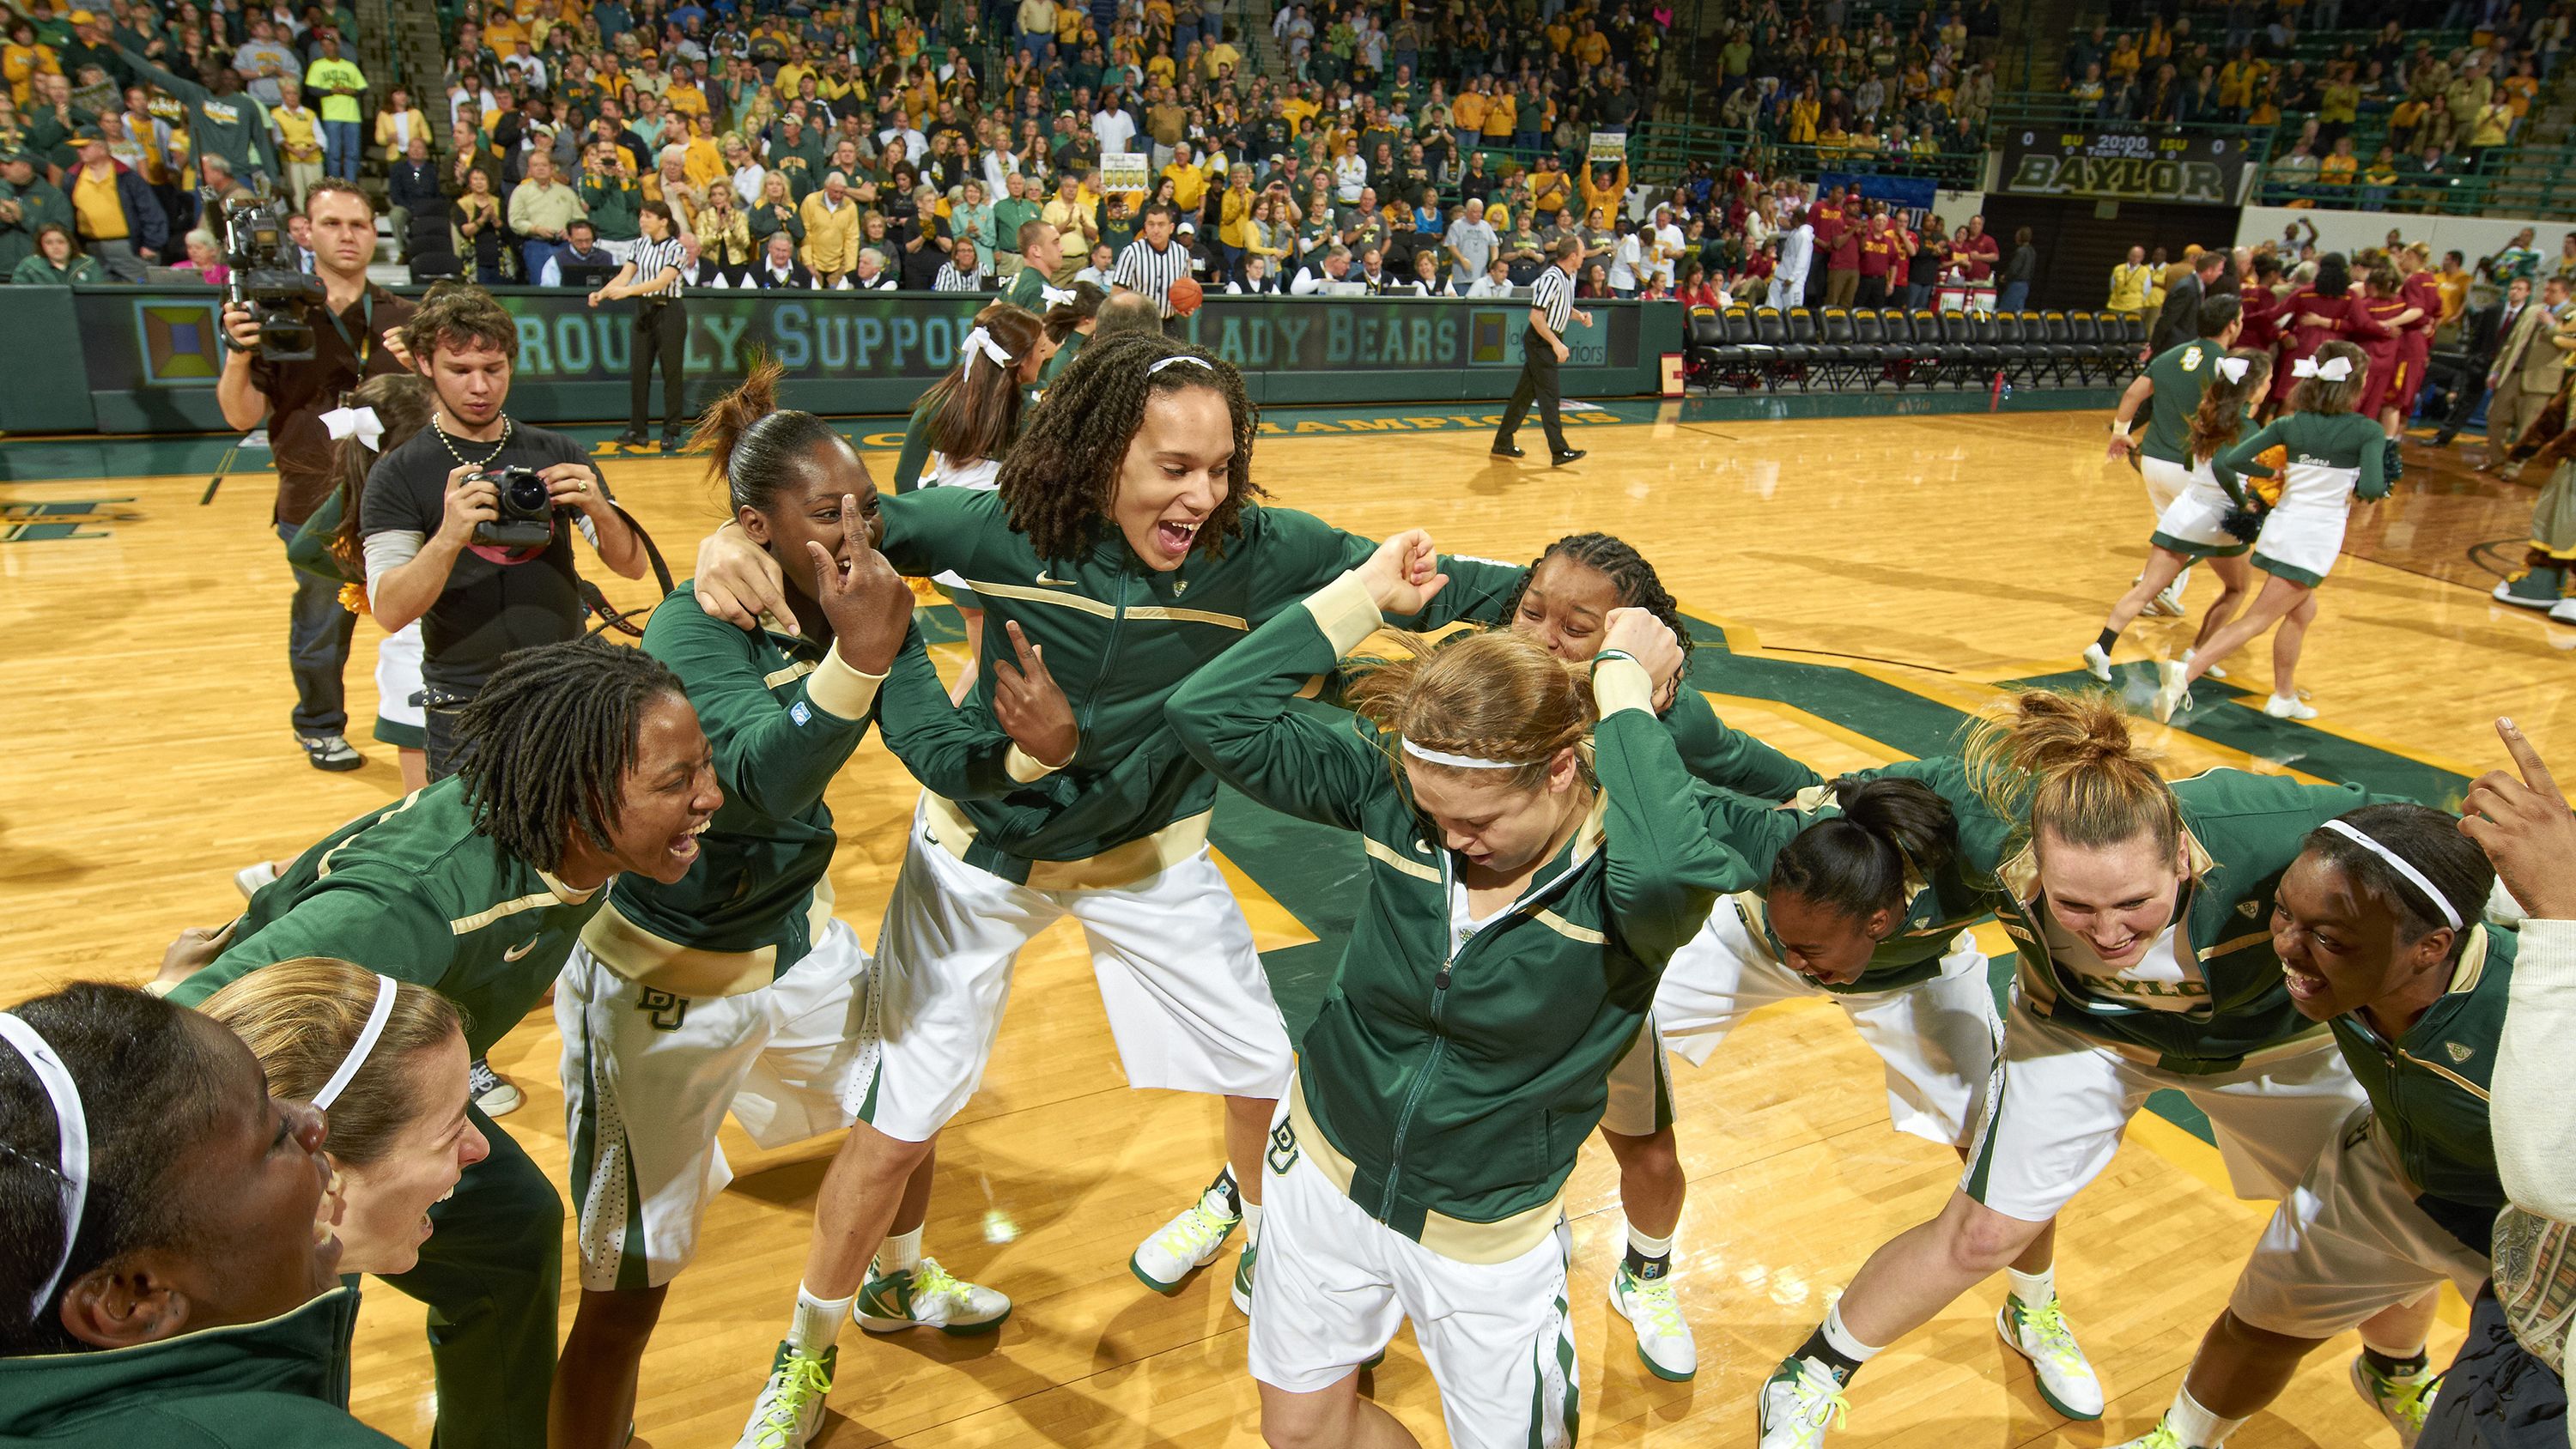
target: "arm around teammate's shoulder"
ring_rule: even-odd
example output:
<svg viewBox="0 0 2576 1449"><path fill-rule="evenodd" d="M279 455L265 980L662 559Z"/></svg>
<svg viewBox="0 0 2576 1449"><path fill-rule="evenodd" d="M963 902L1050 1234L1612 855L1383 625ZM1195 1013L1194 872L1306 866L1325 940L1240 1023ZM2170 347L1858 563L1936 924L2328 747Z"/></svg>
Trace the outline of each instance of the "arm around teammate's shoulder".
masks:
<svg viewBox="0 0 2576 1449"><path fill-rule="evenodd" d="M680 679L713 747L719 779L728 798L774 819L790 819L815 803L864 737L880 678L856 670L833 649L798 683L796 699L784 703L769 689L755 634L706 613L685 584L654 611L643 640L644 649L670 667Z"/></svg>
<svg viewBox="0 0 2576 1449"><path fill-rule="evenodd" d="M1645 610L1619 609L1610 614L1602 652L1592 663L1592 686L1599 719L1594 731L1594 772L1603 795L1603 855L1609 912L1625 943L1640 959L1658 966L1702 927L1717 896L1757 883L1745 860L1711 827L1716 795L1693 781L1652 703L1660 685L1678 674L1682 657L1669 628Z"/></svg>
<svg viewBox="0 0 2576 1449"><path fill-rule="evenodd" d="M230 945L214 962L192 975L171 991L168 998L179 1005L195 1007L228 983L270 964L310 957L348 959L377 972L419 985L437 987L454 955L457 940L448 916L416 881L398 878L377 863L363 861L320 882L280 915Z"/></svg>
<svg viewBox="0 0 2576 1449"><path fill-rule="evenodd" d="M1379 626L1379 611L1355 570L1317 592L1301 607L1282 611L1241 642L1201 667L1166 700L1165 720L1183 747L1222 780L1267 806L1297 817L1346 829L1359 829L1370 800L1396 788L1386 753L1364 736L1375 731L1363 719L1301 715L1291 705L1311 678L1331 672L1341 655Z"/></svg>
<svg viewBox="0 0 2576 1449"><path fill-rule="evenodd" d="M1686 676L1678 681L1673 703L1662 717L1688 772L1711 786L1774 802L1790 799L1801 791L1825 783L1816 771L1749 734L1726 726L1706 697L1690 685Z"/></svg>

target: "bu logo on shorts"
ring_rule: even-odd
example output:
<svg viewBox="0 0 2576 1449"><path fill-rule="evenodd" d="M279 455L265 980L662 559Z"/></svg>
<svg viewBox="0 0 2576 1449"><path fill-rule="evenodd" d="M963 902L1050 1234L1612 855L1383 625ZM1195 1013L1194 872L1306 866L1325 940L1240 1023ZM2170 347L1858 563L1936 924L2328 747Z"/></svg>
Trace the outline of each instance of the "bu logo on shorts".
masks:
<svg viewBox="0 0 2576 1449"><path fill-rule="evenodd" d="M689 1001L662 990L647 987L643 989L637 1003L637 1009L648 1014L655 1029L660 1031L671 1032L679 1030L685 1022Z"/></svg>
<svg viewBox="0 0 2576 1449"><path fill-rule="evenodd" d="M1269 1169L1273 1174L1284 1175L1299 1158L1299 1150L1292 1124L1283 1120L1272 1132L1270 1145L1266 1153Z"/></svg>

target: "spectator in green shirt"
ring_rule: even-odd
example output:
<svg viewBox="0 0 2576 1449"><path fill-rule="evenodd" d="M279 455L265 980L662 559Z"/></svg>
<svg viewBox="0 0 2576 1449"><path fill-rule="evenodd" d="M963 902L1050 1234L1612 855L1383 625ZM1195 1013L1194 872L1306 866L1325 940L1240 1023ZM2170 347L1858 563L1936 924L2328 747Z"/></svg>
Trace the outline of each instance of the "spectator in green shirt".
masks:
<svg viewBox="0 0 2576 1449"><path fill-rule="evenodd" d="M36 285L105 284L109 279L96 261L82 253L67 227L60 223L47 223L38 231L36 252L19 261L9 277L10 284L19 286Z"/></svg>

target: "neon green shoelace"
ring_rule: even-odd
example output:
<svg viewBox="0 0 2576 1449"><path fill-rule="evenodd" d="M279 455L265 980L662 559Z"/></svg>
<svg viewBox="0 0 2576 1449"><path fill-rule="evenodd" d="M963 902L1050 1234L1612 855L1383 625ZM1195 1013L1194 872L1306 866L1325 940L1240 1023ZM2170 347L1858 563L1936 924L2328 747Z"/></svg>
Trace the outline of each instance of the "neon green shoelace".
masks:
<svg viewBox="0 0 2576 1449"><path fill-rule="evenodd" d="M959 1282L933 1259L925 1257L915 1275L912 1299L916 1306L926 1299L947 1299L962 1300L964 1296Z"/></svg>
<svg viewBox="0 0 2576 1449"><path fill-rule="evenodd" d="M2427 1418L2441 1377L2428 1373L2409 1379L2391 1377L2365 1365L2384 1411L2393 1418L2401 1420L2410 1428L2420 1431Z"/></svg>
<svg viewBox="0 0 2576 1449"><path fill-rule="evenodd" d="M1800 1417L1810 1428L1820 1431L1844 1427L1850 1407L1841 1385L1829 1377L1820 1378L1811 1371L1802 1371L1798 1388Z"/></svg>
<svg viewBox="0 0 2576 1449"><path fill-rule="evenodd" d="M811 1399L829 1394L830 1379L819 1359L795 1354L781 1371L777 1394L764 1417L763 1430L756 1442L763 1449L784 1449Z"/></svg>
<svg viewBox="0 0 2576 1449"><path fill-rule="evenodd" d="M1199 1257L1231 1230L1237 1219L1219 1216L1210 1212L1202 1205L1192 1205L1158 1241L1158 1245L1178 1257L1192 1259Z"/></svg>
<svg viewBox="0 0 2576 1449"><path fill-rule="evenodd" d="M2015 1305L2038 1349L2060 1368L2072 1369L2084 1366L2085 1361L2063 1317L2058 1300L2053 1299L2039 1310Z"/></svg>
<svg viewBox="0 0 2576 1449"><path fill-rule="evenodd" d="M1678 1336L1687 1332L1684 1318L1678 1305L1676 1288L1670 1278L1640 1279L1631 1276L1628 1281L1632 1303L1643 1306L1655 1330L1667 1335Z"/></svg>

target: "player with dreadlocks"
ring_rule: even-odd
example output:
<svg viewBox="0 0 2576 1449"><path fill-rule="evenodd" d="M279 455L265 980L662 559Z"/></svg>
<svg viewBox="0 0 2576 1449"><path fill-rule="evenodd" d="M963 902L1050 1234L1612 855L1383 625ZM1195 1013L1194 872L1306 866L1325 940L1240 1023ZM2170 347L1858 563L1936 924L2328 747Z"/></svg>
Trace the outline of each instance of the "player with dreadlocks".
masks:
<svg viewBox="0 0 2576 1449"><path fill-rule="evenodd" d="M173 999L190 1006L258 967L302 957L335 958L441 992L467 1015L469 1049L479 1058L536 1006L620 874L677 883L698 856L698 838L723 802L710 745L677 677L642 651L585 639L509 654L460 717L460 773L332 831L253 898L222 956L175 988ZM416 1268L385 1281L427 1303L440 1409L437 1439L452 1449L515 1449L546 1441L556 1348L563 1208L552 1184L507 1133L473 1108L491 1155L465 1171L452 1197L431 1210L435 1229Z"/></svg>
<svg viewBox="0 0 2576 1449"><path fill-rule="evenodd" d="M883 525L878 491L850 444L820 417L775 405L782 366L767 361L705 413L696 436L741 525L783 564L793 614L748 631L706 612L686 583L656 607L641 647L679 676L713 744L725 802L701 842L705 863L677 883L620 875L560 977L557 998L583 1294L562 1354L562 1405L550 1449L615 1449L633 1426L638 1368L670 1284L693 1259L706 1207L731 1177L717 1134L728 1114L764 1149L850 1128L876 1058L868 955L834 910L829 875L839 837L824 794L874 725L915 774L956 799L1008 788L1014 738L958 716L912 627L912 590L875 550ZM877 1333L927 1326L959 1334L995 1331L1012 1307L1004 1295L952 1276L921 1250L934 1164L926 1159L908 1181L893 1226L854 1310L860 1325ZM996 684L995 713L1032 761L1062 761L1075 753L1074 717L1025 643Z"/></svg>
<svg viewBox="0 0 2576 1449"><path fill-rule="evenodd" d="M962 708L985 721L1014 624L1066 687L1084 732L1072 759L995 801L925 794L878 944L883 1045L874 1089L824 1185L790 1336L762 1399L767 1413L797 1401L791 1432L760 1441L795 1449L822 1420L815 1368L891 1224L905 1185L944 1125L973 1094L997 1036L1015 961L1026 940L1067 915L1083 925L1129 1085L1223 1096L1228 1163L1208 1187L1140 1244L1128 1266L1150 1288L1171 1293L1244 1228L1234 1301L1247 1304L1258 1241L1259 1161L1293 1057L1243 914L1205 844L1216 780L1175 745L1163 722L1163 703L1197 666L1371 556L1377 547L1300 512L1266 506L1250 472L1257 416L1232 365L1156 333L1098 337L1029 414L991 492L940 487L883 499L885 556L906 575L955 571L989 612L980 678ZM702 549L693 589L700 606L741 621L785 608L776 560L730 528ZM1493 601L1519 581L1519 570L1454 560L1432 624Z"/></svg>

